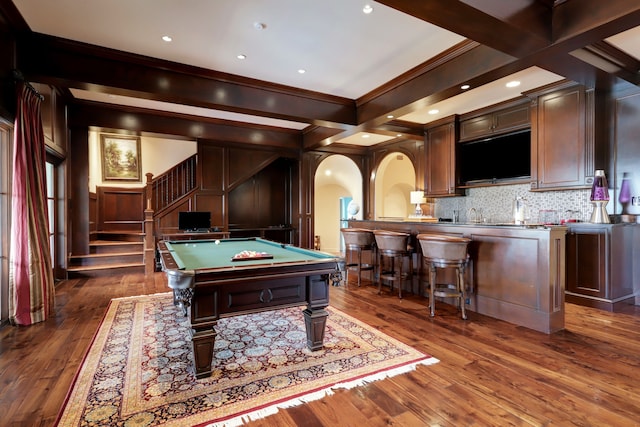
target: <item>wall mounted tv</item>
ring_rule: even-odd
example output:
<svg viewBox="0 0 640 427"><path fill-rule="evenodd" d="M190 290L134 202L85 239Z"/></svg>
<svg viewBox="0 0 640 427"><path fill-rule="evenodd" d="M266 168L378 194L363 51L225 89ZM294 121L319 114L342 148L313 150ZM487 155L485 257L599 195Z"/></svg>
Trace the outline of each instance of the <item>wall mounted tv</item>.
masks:
<svg viewBox="0 0 640 427"><path fill-rule="evenodd" d="M477 183L496 182L531 178L531 133L529 129L515 133L476 141L459 144L457 148L458 152L458 164L461 184L470 185Z"/></svg>
<svg viewBox="0 0 640 427"><path fill-rule="evenodd" d="M178 229L185 231L208 231L211 227L211 213L203 211L180 211L179 214L179 220Z"/></svg>

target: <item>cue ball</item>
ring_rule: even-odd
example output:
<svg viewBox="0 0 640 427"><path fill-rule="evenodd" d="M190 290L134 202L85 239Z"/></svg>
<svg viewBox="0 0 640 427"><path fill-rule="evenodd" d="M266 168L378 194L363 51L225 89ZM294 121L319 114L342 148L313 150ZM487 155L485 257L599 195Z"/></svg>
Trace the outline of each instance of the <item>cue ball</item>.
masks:
<svg viewBox="0 0 640 427"><path fill-rule="evenodd" d="M215 240L215 244L217 245L220 244L220 240Z"/></svg>

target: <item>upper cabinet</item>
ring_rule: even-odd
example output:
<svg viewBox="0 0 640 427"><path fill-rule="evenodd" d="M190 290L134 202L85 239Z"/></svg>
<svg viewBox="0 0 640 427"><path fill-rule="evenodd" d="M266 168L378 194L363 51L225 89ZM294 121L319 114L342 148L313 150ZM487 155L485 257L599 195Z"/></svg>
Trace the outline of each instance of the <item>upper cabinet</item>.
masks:
<svg viewBox="0 0 640 427"><path fill-rule="evenodd" d="M549 88L545 91L529 93L533 100L531 112L531 137L532 151L531 190L538 190L589 188L593 182L595 149L594 136L594 92L579 85L563 82L561 85Z"/></svg>
<svg viewBox="0 0 640 427"><path fill-rule="evenodd" d="M458 130L457 115L434 122L425 129L425 196L432 197L454 196L464 194L462 190L456 189L456 143L458 135Z"/></svg>
<svg viewBox="0 0 640 427"><path fill-rule="evenodd" d="M463 142L495 136L529 128L530 124L530 100L526 98L520 99L486 109L469 113L461 117L460 124L460 136L459 141Z"/></svg>

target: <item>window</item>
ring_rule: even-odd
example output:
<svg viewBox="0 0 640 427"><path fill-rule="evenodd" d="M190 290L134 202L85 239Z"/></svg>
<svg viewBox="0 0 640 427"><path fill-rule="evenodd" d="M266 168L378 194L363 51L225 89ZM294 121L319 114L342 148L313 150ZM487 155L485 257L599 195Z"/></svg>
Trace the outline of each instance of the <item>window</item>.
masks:
<svg viewBox="0 0 640 427"><path fill-rule="evenodd" d="M11 201L10 195L11 183L11 166L12 129L9 124L0 120L0 236L4 236L0 241L0 323L5 323L8 319L8 279L9 271L8 267L9 263L9 239L4 237L9 235L10 223Z"/></svg>
<svg viewBox="0 0 640 427"><path fill-rule="evenodd" d="M55 204L55 165L47 160L46 165L46 193L48 212L49 236L49 244L51 255L51 265L55 266L55 226L56 222L55 219L56 215Z"/></svg>
<svg viewBox="0 0 640 427"><path fill-rule="evenodd" d="M65 250L64 231L65 227L63 222L64 216L64 161L60 158L48 153L46 161L46 195L48 215L49 235L49 243L52 265L56 279L63 279L64 269L64 258Z"/></svg>

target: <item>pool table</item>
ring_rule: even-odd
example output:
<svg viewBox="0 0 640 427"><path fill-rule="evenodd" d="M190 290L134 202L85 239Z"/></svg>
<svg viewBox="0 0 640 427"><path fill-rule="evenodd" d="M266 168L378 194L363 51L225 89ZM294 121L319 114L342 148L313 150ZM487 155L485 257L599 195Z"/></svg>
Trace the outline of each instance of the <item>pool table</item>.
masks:
<svg viewBox="0 0 640 427"><path fill-rule="evenodd" d="M344 264L343 258L322 252L274 242L259 238L231 238L215 240L159 241L158 246L163 272L167 275L168 285L173 291L174 303L182 309L182 314L186 316L190 313L191 331L195 363L196 378L205 378L211 374L212 357L216 334L215 326L219 318L241 314L307 304L304 315L308 347L314 351L322 348L329 301L329 281L335 286L341 281ZM235 256L244 252L249 258Z"/></svg>

